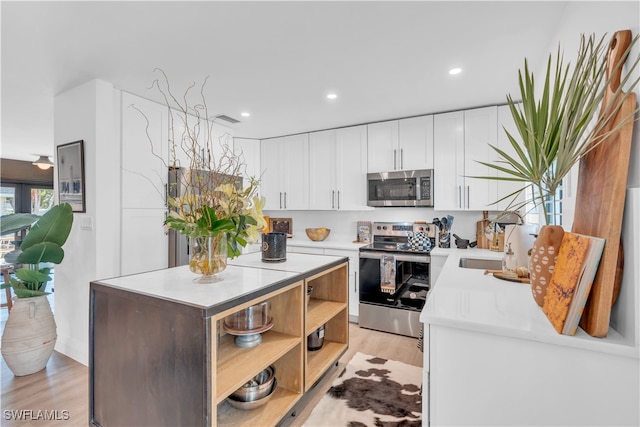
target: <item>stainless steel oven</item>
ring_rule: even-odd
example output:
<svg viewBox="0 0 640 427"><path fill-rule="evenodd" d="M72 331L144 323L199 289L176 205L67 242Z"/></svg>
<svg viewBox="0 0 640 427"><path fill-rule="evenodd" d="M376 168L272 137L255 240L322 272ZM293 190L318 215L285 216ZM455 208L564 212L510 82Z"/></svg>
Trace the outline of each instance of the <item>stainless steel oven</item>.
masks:
<svg viewBox="0 0 640 427"><path fill-rule="evenodd" d="M415 170L373 173L367 174L367 202L368 206L380 207L407 206L425 206L430 207L434 206L433 169L426 170Z"/></svg>
<svg viewBox="0 0 640 427"><path fill-rule="evenodd" d="M374 223L372 229L373 243L359 249L359 323L361 327L414 337L418 337L421 325L418 317L424 305L430 288L430 248L435 242L436 233L434 224L397 223ZM416 245L414 240L420 236L420 231L425 233L428 243Z"/></svg>

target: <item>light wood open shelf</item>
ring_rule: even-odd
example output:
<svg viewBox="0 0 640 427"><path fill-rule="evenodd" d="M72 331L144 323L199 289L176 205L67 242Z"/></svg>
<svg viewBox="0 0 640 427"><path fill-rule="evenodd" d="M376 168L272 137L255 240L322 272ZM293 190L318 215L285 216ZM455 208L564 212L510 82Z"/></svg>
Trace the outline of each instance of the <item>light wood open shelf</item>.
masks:
<svg viewBox="0 0 640 427"><path fill-rule="evenodd" d="M314 298L311 298L307 308L307 312L305 328L305 336L310 334L322 325L326 323L344 309L346 305L344 302L339 302L327 301Z"/></svg>
<svg viewBox="0 0 640 427"><path fill-rule="evenodd" d="M312 387L315 383L336 361L344 351L346 351L348 344L346 343L333 342L325 340L323 347L319 350L315 351L307 351L307 358L305 376L305 391Z"/></svg>
<svg viewBox="0 0 640 427"><path fill-rule="evenodd" d="M263 341L258 346L250 348L237 347L234 342L234 336L226 335L220 338L219 357L216 365L217 375L216 381L217 399L218 403L225 399L228 395L240 387L259 372L283 356L300 343L300 337L291 336L274 331L269 331L262 334ZM247 369L248 365L252 369Z"/></svg>
<svg viewBox="0 0 640 427"><path fill-rule="evenodd" d="M287 412L292 409L296 402L301 398L302 394L293 392L282 387L278 386L273 395L266 405L250 410L242 410L234 408L225 400L218 404L217 413L218 411L217 426L259 426L276 425Z"/></svg>

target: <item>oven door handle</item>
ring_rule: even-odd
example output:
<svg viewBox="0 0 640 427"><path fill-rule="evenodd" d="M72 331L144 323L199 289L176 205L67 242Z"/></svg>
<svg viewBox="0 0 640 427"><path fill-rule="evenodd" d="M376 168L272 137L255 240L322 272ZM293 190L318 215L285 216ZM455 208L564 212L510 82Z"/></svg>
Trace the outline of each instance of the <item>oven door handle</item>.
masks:
<svg viewBox="0 0 640 427"><path fill-rule="evenodd" d="M394 254L396 260L399 261L411 262L426 263L430 263L430 255L422 255L400 254ZM362 251L358 253L360 258L371 259L381 259L383 255L379 252L366 252Z"/></svg>

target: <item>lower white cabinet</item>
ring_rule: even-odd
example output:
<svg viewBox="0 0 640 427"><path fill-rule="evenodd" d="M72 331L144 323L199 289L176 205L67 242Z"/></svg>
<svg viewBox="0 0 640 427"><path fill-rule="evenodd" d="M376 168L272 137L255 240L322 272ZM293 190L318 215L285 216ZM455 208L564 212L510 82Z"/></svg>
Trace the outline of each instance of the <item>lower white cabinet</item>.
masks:
<svg viewBox="0 0 640 427"><path fill-rule="evenodd" d="M547 425L577 426L592 425L639 425L640 417L638 410L639 393L638 380L640 365L637 357L626 357L582 348L565 346L434 324L426 324L424 363L428 394L423 400L423 424L435 426L446 425L538 426ZM572 340L579 340L579 337L565 337Z"/></svg>
<svg viewBox="0 0 640 427"><path fill-rule="evenodd" d="M329 249L325 249L325 255L331 255L349 257L349 277L348 281L349 285L349 313L350 321L357 321L359 313L359 280L358 276L359 270L359 257L357 251Z"/></svg>
<svg viewBox="0 0 640 427"><path fill-rule="evenodd" d="M168 268L168 238L163 225L166 215L166 209L122 209L121 262L121 275L134 274Z"/></svg>

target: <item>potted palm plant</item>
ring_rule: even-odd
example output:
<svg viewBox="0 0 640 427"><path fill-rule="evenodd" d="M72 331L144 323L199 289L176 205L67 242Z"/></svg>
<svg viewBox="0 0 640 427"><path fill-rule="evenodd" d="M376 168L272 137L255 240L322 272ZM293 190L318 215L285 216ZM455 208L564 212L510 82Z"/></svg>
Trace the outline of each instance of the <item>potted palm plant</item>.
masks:
<svg viewBox="0 0 640 427"><path fill-rule="evenodd" d="M15 277L10 277L10 283L5 283L2 287L11 286L16 296L2 335L2 354L8 366L16 376L28 375L44 369L56 343L56 326L47 297L46 285L50 280L51 267L40 265L44 263L60 264L65 256L62 247L70 233L73 221L72 205L65 203L53 207L33 224L22 243L16 262L26 265L15 270ZM3 228L10 227L18 221L28 220L27 216L12 221L8 215L3 220ZM4 220L6 218L10 219L8 226Z"/></svg>
<svg viewBox="0 0 640 427"><path fill-rule="evenodd" d="M587 38L582 34L576 60L573 66L563 64L563 56L559 47L555 63L549 55L542 92L538 93L533 74L529 69L526 58L524 64L524 71L519 71L520 102L514 100L511 95L507 95L507 101L514 120L517 136L505 131L515 156L495 146L491 146L502 160L492 163L479 162L499 172L498 176L476 177L487 179L521 182L522 188L496 201L511 200L509 209L519 210L529 205L542 207L544 221L547 225L540 229L532 254L531 283L536 303L542 305L554 262L552 262L562 239L564 229L556 223L555 209L549 212L547 207L556 205L556 196L564 178L581 159L632 120L638 111L637 107L625 117L617 117L617 113L638 84L640 79L634 76L640 57L628 61L626 75L621 76L625 62L638 37L633 38L619 60L615 61L610 53L615 48L616 36L607 44L604 35L598 42L593 34ZM610 97L605 96L612 86L616 88ZM528 190L531 197L519 197ZM619 85L610 84L617 79L621 79ZM539 259L541 264L535 266L535 259Z"/></svg>
<svg viewBox="0 0 640 427"><path fill-rule="evenodd" d="M634 38L622 58L611 70L607 70L607 57L609 44L605 42L606 34L597 42L593 34L588 38L582 35L577 57L573 66L563 64L563 56L559 47L555 61L549 55L542 92L538 93L533 74L524 59L524 71L519 70L520 102L509 94L507 100L518 135L505 132L515 155L511 155L496 146L490 145L502 159L494 163L479 162L499 172L498 176L476 177L487 179L521 182L522 188L501 198L498 202L505 200L524 200L518 203L512 202L510 209L520 210L529 204L542 207L546 225L555 223L554 216L547 211L547 207L552 202L565 177L582 158L633 118L638 109L621 120L617 126L608 128L620 106L639 83L639 79L631 80L640 60L640 56L629 62L627 71L614 95L610 97L607 103L602 103L610 81L619 75L630 51L637 41L638 35ZM517 197L528 190L531 198ZM628 90L624 94L623 85Z"/></svg>

